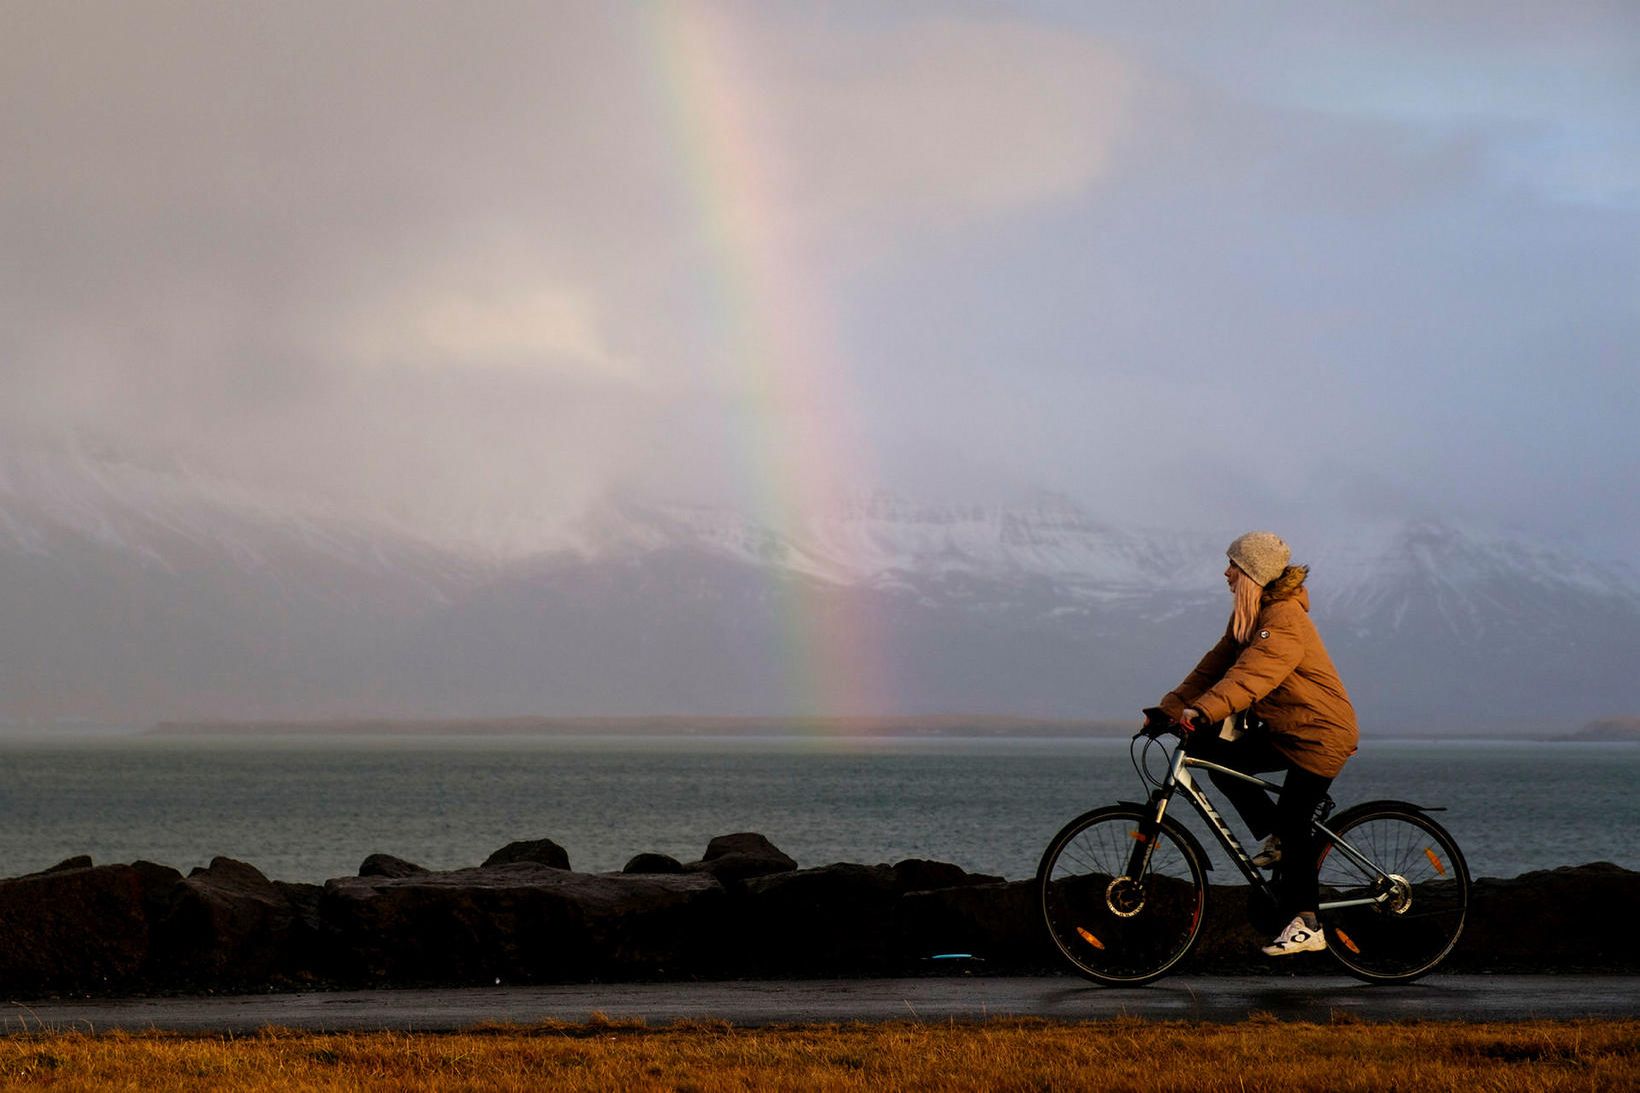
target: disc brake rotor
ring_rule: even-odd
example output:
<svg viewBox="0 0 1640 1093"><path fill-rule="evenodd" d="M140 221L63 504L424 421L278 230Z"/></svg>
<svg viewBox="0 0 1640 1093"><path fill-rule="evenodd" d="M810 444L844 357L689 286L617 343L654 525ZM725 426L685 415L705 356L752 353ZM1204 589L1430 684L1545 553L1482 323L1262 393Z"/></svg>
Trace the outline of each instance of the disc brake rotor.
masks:
<svg viewBox="0 0 1640 1093"><path fill-rule="evenodd" d="M1129 877L1123 876L1112 880L1106 888L1105 898L1108 909L1116 916L1126 918L1136 915L1143 909L1145 902L1145 894L1143 886Z"/></svg>
<svg viewBox="0 0 1640 1093"><path fill-rule="evenodd" d="M1385 905L1390 912L1396 914L1403 914L1411 907L1413 898L1412 885L1406 878L1398 874L1392 874L1387 878L1389 886L1389 896Z"/></svg>

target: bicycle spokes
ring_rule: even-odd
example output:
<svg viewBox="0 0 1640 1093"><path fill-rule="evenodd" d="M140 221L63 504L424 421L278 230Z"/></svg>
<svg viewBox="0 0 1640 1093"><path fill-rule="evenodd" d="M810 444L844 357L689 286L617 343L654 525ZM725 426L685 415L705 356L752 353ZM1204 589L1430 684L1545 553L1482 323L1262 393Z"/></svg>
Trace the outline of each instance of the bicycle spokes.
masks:
<svg viewBox="0 0 1640 1093"><path fill-rule="evenodd" d="M1039 891L1043 912L1056 946L1082 974L1108 983L1139 983L1159 975L1186 955L1199 930L1206 892L1201 866L1191 849L1164 826L1139 842L1140 832L1151 827L1138 810L1119 807L1087 814L1066 827L1049 847L1039 871Z"/></svg>
<svg viewBox="0 0 1640 1093"><path fill-rule="evenodd" d="M1468 874L1461 855L1448 833L1424 814L1404 807L1384 806L1344 819L1335 829L1336 839L1323 848L1319 870L1321 915L1332 941L1332 954L1354 973L1373 980L1406 980L1428 972L1452 950L1461 931L1467 908Z"/></svg>

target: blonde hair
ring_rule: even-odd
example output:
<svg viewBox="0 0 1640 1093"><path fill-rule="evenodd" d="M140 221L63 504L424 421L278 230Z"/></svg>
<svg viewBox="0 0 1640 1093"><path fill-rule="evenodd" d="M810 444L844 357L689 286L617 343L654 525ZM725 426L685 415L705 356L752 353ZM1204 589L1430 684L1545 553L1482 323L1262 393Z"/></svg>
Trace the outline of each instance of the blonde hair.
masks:
<svg viewBox="0 0 1640 1093"><path fill-rule="evenodd" d="M1233 566L1236 576L1232 592L1234 601L1230 624L1231 635L1238 643L1248 644L1252 639L1261 605L1264 588L1237 566Z"/></svg>

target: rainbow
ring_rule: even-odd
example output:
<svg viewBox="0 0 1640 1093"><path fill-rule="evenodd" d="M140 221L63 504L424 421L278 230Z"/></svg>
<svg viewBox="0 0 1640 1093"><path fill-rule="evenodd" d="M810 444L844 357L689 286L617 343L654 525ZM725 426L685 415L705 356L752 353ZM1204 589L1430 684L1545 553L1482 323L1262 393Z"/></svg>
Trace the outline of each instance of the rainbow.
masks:
<svg viewBox="0 0 1640 1093"><path fill-rule="evenodd" d="M680 169L680 178L708 257L706 289L717 358L717 381L738 410L739 436L732 438L742 508L781 534L796 532L808 516L826 512L866 483L858 430L851 428L850 366L839 350L826 294L797 247L773 172L781 160L777 141L749 108L756 100L729 5L652 0L638 5L648 55L658 76L655 88ZM857 600L818 594L810 582L772 576L784 623L786 691L792 715L808 717L866 716L890 711L882 663L881 629Z"/></svg>

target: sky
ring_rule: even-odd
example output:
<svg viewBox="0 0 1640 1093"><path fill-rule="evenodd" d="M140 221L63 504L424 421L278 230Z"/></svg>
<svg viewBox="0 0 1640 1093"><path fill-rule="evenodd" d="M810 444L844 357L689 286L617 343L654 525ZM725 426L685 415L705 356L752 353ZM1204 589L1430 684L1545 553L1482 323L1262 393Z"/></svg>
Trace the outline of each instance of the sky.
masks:
<svg viewBox="0 0 1640 1093"><path fill-rule="evenodd" d="M1625 4L978 3L385 3L0 3L0 426L13 446L88 437L283 494L391 514L433 535L458 537L501 520L554 532L618 496L731 504L776 523L876 489L924 500L1005 503L1053 490L1117 525L1235 527L1449 518L1635 553L1640 534L1640 6Z"/></svg>

